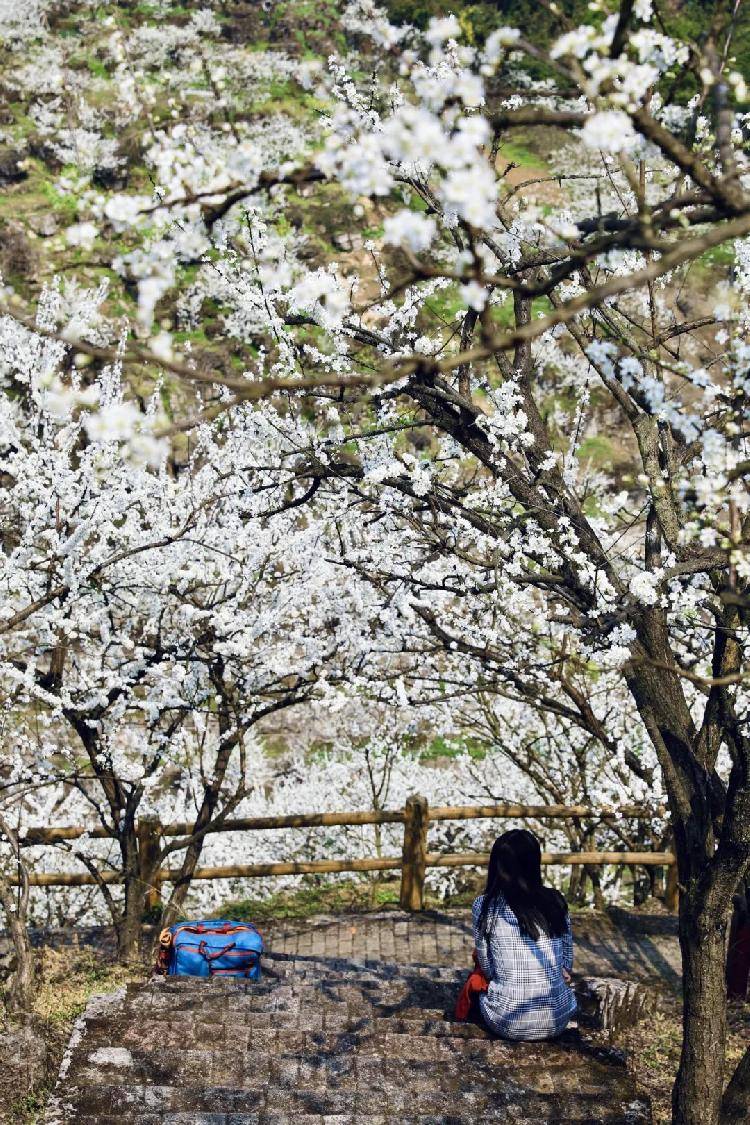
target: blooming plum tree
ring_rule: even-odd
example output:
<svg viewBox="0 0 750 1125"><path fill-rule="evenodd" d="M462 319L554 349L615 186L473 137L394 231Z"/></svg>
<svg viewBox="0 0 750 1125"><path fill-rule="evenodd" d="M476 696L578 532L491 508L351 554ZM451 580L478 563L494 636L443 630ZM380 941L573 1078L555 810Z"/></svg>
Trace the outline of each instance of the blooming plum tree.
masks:
<svg viewBox="0 0 750 1125"><path fill-rule="evenodd" d="M182 903L208 829L236 806L253 786L244 743L252 727L262 719L308 698L324 670L330 683L360 661L370 640L352 627L344 593L335 587L333 564L321 553L327 512L301 493L284 461L295 454L293 430L270 407L235 416L229 432L200 431L190 454L182 464L140 465L100 424L123 404L116 369L106 369L95 389L100 410L73 417L46 388L59 345L26 334L26 394L2 400L5 550L2 557L2 653L5 697L22 727L45 731L46 755L28 755L29 741L21 740L12 780L17 786L30 770L75 787L90 805L94 821L109 828L120 850L116 870L125 880L124 907L119 905L102 876L100 859L78 847L76 854L97 877L118 928L121 955L131 956L138 942L144 892L161 860L173 852L184 852L165 915L170 919ZM194 804L192 831L144 861L135 818L151 811L166 775L182 779L183 812ZM54 731L62 726L70 733L55 745Z"/></svg>

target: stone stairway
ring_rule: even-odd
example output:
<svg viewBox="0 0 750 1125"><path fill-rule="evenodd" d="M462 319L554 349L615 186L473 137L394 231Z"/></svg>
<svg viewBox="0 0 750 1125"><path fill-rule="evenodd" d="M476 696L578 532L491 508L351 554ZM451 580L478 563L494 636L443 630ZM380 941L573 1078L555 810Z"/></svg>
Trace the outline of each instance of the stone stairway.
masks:
<svg viewBox="0 0 750 1125"><path fill-rule="evenodd" d="M651 1121L650 1109L636 1093L619 1052L600 1043L602 1037L573 1029L555 1042L515 1044L491 1038L480 1027L453 1022L452 1010L463 975L447 968L277 957L268 960L280 977L257 982L171 978L130 986L108 997L95 998L77 1023L46 1118L47 1125L113 1125L121 1123L188 1125L347 1125L356 1121L369 1125L465 1125L486 1122L644 1125ZM602 981L584 990L590 1012L606 992L610 1011L632 1011L615 988L616 1002Z"/></svg>

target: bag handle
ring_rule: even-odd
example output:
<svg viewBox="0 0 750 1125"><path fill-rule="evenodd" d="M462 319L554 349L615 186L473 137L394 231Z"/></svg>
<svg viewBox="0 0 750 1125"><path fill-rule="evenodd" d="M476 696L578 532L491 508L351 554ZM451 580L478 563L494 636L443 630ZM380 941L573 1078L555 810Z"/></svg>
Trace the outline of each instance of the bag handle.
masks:
<svg viewBox="0 0 750 1125"><path fill-rule="evenodd" d="M184 924L179 927L179 932L185 932L197 934L214 934L225 935L247 931L259 932L251 923L244 924L244 923L237 924L229 922L219 927L208 926L201 924L192 925Z"/></svg>
<svg viewBox="0 0 750 1125"><path fill-rule="evenodd" d="M236 946L236 942L232 942L228 944L221 949L210 953L207 950L206 940L199 942L198 951L204 958L209 963L219 958Z"/></svg>

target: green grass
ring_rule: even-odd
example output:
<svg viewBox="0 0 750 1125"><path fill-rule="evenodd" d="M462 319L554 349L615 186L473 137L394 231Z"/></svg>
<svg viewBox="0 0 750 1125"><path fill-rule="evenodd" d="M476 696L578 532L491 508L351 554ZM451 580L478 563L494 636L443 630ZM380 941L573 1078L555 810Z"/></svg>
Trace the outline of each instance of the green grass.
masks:
<svg viewBox="0 0 750 1125"><path fill-rule="evenodd" d="M40 186L40 193L52 209L69 221L73 222L77 216L78 210L76 198L72 195L64 194L55 188L53 184L47 181Z"/></svg>
<svg viewBox="0 0 750 1125"><path fill-rule="evenodd" d="M508 294L501 305L494 305L491 311L493 321L501 327L510 328L514 326L514 309L512 300ZM532 300L532 318L548 315L554 309L547 297L539 297Z"/></svg>
<svg viewBox="0 0 750 1125"><path fill-rule="evenodd" d="M716 281L726 278L735 261L735 250L733 241L727 241L705 252L690 262L687 268L687 275L690 288L699 291L707 292Z"/></svg>
<svg viewBox="0 0 750 1125"><path fill-rule="evenodd" d="M11 1103L7 1108L8 1120L16 1125L33 1125L41 1119L50 1090L46 1087L37 1091L29 1092Z"/></svg>
<svg viewBox="0 0 750 1125"><path fill-rule="evenodd" d="M502 144L499 150L499 157L514 165L521 167L531 167L540 169L544 167L544 162L542 158L523 143L517 139Z"/></svg>
<svg viewBox="0 0 750 1125"><path fill-rule="evenodd" d="M482 760L486 757L487 747L485 743L478 739L466 738L462 740L446 739L441 736L437 736L423 749L419 751L419 757L424 761L433 761L447 758L452 759L458 757L466 751L473 760Z"/></svg>
<svg viewBox="0 0 750 1125"><path fill-rule="evenodd" d="M455 322L457 314L466 310L466 304L459 295L458 286L454 284L450 284L434 293L424 304L425 313L432 314L432 317L451 325Z"/></svg>
<svg viewBox="0 0 750 1125"><path fill-rule="evenodd" d="M610 467L615 459L615 450L611 441L606 437L599 435L584 439L578 447L577 456L580 461L589 462L596 468Z"/></svg>
<svg viewBox="0 0 750 1125"><path fill-rule="evenodd" d="M366 879L319 883L313 882L319 877L311 876L310 883L294 890L280 891L264 899L229 899L212 916L230 918L241 921L251 921L260 925L287 920L302 920L318 915L342 915L375 912L399 908L400 881L394 878L372 881ZM477 893L478 877L467 876L467 890L445 900L427 893L426 906L433 909L449 907L461 908L468 907Z"/></svg>
<svg viewBox="0 0 750 1125"><path fill-rule="evenodd" d="M203 347L207 347L211 345L211 340L207 337L204 328L192 330L177 330L172 333L173 341L178 344L183 344L189 341L193 345Z"/></svg>
<svg viewBox="0 0 750 1125"><path fill-rule="evenodd" d="M733 241L727 241L707 251L696 259L696 263L724 267L733 265L735 261L735 249Z"/></svg>
<svg viewBox="0 0 750 1125"><path fill-rule="evenodd" d="M103 79L108 79L110 76L104 64L97 58L90 57L86 59L86 65L91 74L95 77Z"/></svg>
<svg viewBox="0 0 750 1125"><path fill-rule="evenodd" d="M230 917L239 921L268 922L289 919L302 919L319 914L344 914L397 906L399 889L398 882L378 883L368 883L364 881L346 881L319 885L311 884L292 891L280 891L264 899L250 898L226 901L215 913L215 917Z"/></svg>
<svg viewBox="0 0 750 1125"><path fill-rule="evenodd" d="M93 950L87 950L76 955L74 960L71 951L45 949L41 964L40 980L35 1005L35 1013L47 1023L68 1026L83 1012L91 995L112 990L130 980L143 978L143 968L124 967L103 958Z"/></svg>

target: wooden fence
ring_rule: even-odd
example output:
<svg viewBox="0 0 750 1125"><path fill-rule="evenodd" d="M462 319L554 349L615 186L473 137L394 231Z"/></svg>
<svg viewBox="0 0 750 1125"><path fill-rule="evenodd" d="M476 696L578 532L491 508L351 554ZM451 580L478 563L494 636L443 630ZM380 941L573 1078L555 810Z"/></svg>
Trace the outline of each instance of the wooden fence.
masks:
<svg viewBox="0 0 750 1125"><path fill-rule="evenodd" d="M426 868L486 866L489 854L428 852L426 844L430 822L477 819L570 819L604 823L625 819L648 819L666 816L665 808L635 805L597 808L586 806L503 804L480 806L439 806L430 808L425 797L414 795L407 800L403 810L319 813L217 820L206 829L206 833L400 823L404 824L402 856L340 860L296 861L197 867L193 879L254 878L280 875L401 870L400 906L412 912L423 909ZM603 865L658 866L668 868L667 903L673 907L676 895L676 858L671 852L633 851L542 853L544 865ZM161 837L190 837L194 827L189 823L160 824L156 819L144 818L137 825L142 862L158 854ZM102 827L89 830L79 826L29 828L23 838L26 845L50 844L84 837L111 838L114 833ZM80 886L123 882L123 874L113 871L97 877L89 873L30 873L30 884L49 887ZM160 883L174 881L179 870L165 867L152 876L145 891L153 906L158 899Z"/></svg>

